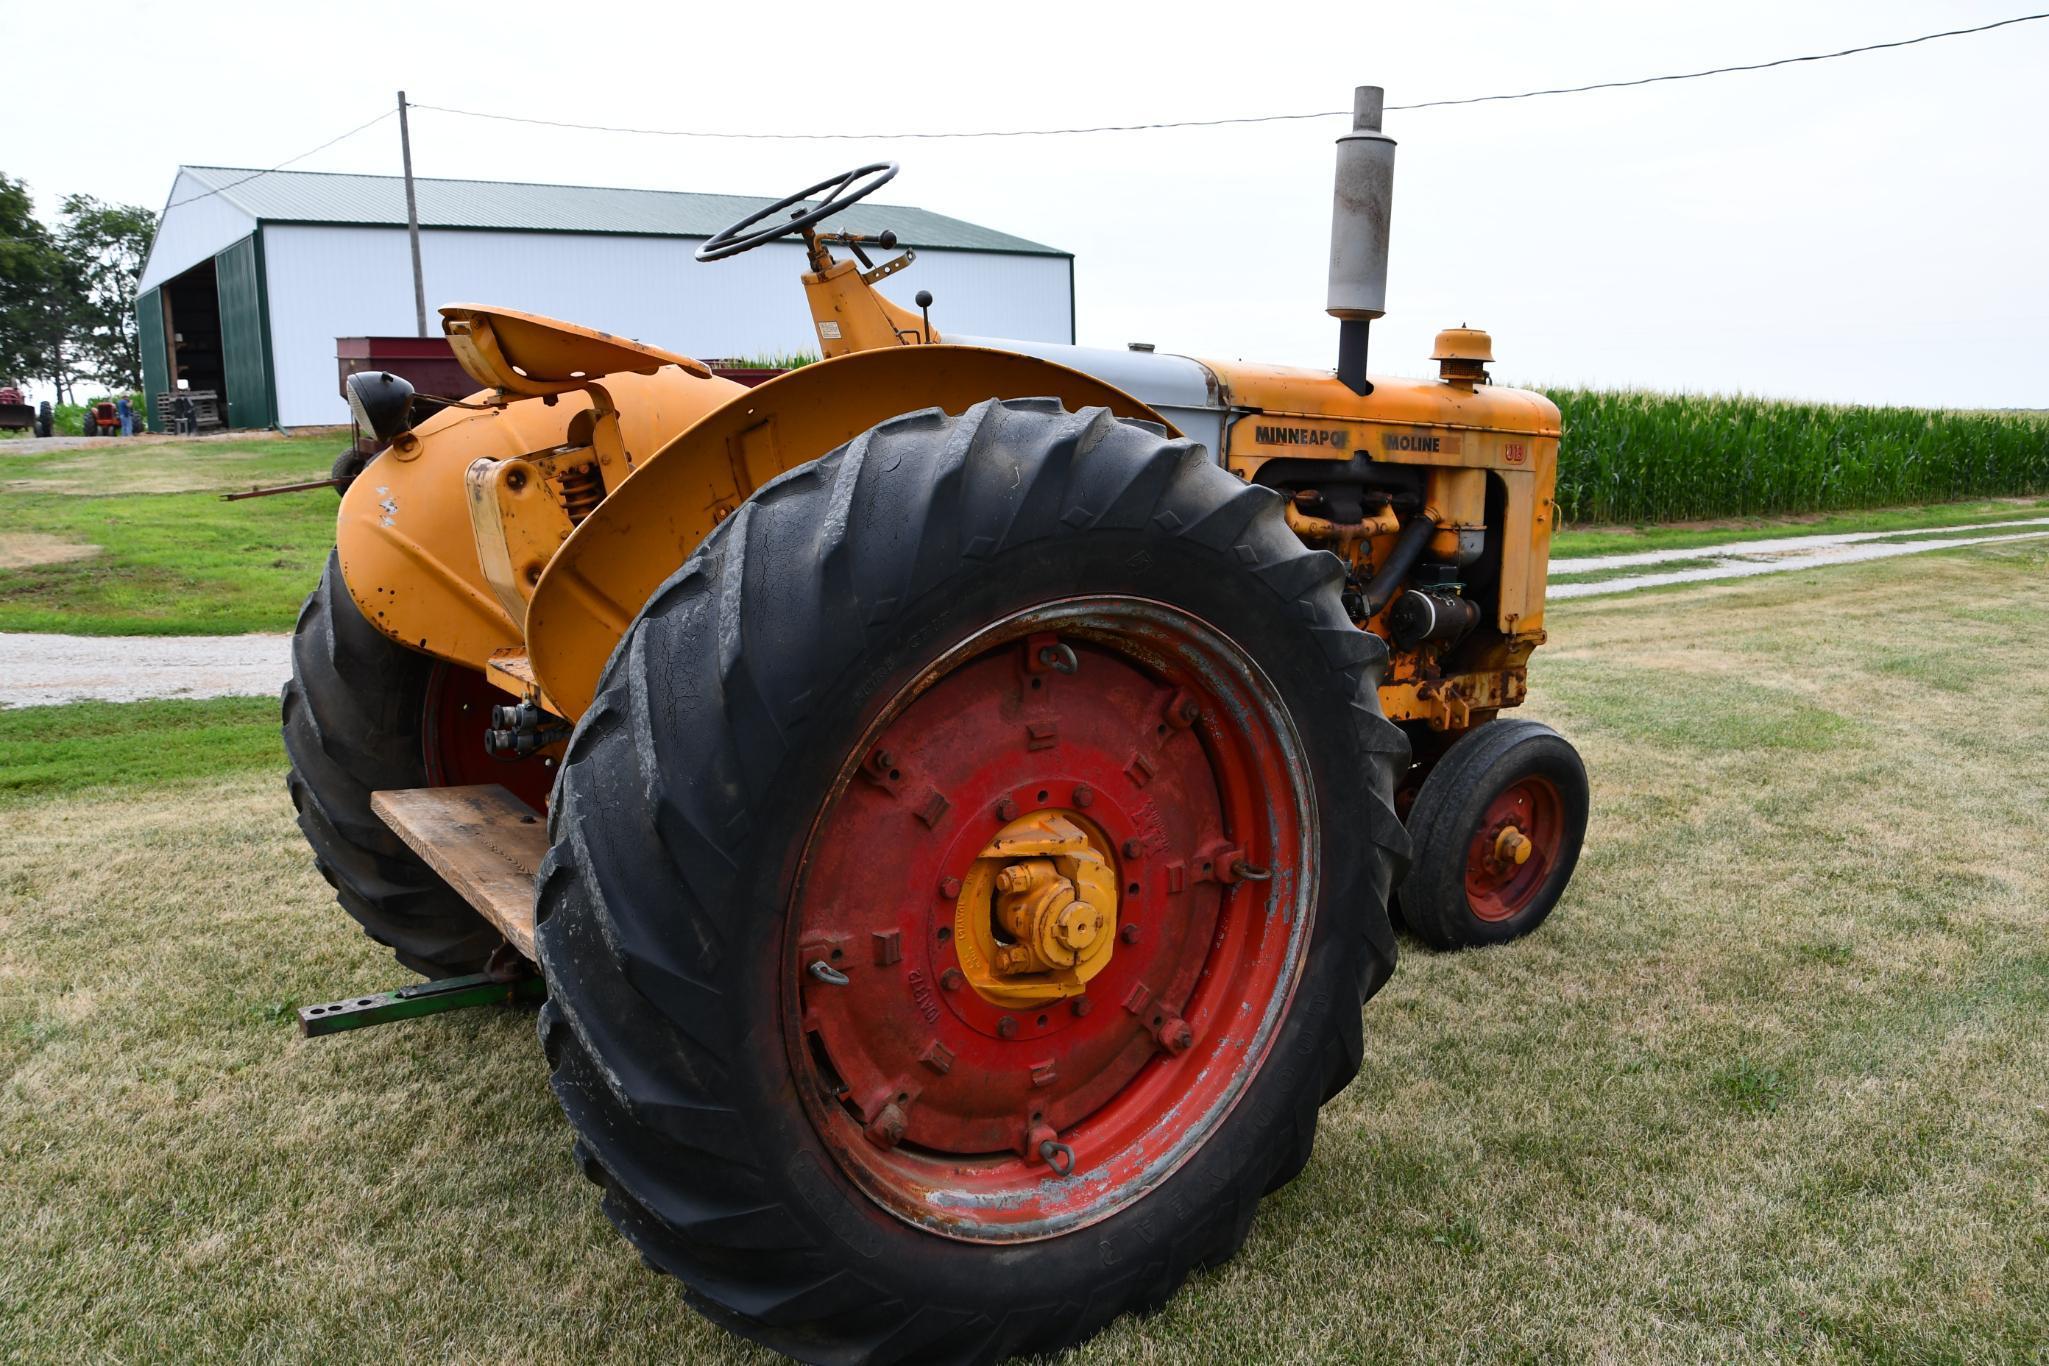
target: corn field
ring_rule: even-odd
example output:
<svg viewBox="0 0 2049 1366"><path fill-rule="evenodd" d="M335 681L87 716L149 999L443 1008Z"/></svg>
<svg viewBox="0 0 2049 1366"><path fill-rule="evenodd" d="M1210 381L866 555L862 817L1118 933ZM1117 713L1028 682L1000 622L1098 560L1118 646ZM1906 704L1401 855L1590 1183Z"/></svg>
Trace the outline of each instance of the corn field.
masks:
<svg viewBox="0 0 2049 1366"><path fill-rule="evenodd" d="M2032 414L1824 405L1735 396L1672 395L1638 391L1547 390L1562 411L1564 433L1556 498L1567 523L1670 521L1750 515L1817 512L2049 492L2049 418Z"/></svg>

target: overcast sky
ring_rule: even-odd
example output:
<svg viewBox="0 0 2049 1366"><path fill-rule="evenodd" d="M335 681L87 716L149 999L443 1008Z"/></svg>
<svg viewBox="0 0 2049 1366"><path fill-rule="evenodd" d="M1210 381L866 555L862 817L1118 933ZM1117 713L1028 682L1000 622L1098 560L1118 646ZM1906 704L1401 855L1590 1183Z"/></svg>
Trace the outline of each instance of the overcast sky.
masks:
<svg viewBox="0 0 2049 1366"><path fill-rule="evenodd" d="M377 114L402 86L418 102L597 123L807 132L1062 126L1347 108L1354 84L1383 84L1390 103L1623 78L1823 51L2026 13L2023 0L1512 3L1181 4L717 5L100 3L92 29L123 35L123 69L83 75L89 40L51 42L47 7L3 0L0 28L41 55L9 65L0 169L28 180L47 209L66 191L162 207L178 163L269 167ZM1388 132L1399 141L1388 318L1375 328L1374 370L1423 374L1433 331L1462 321L1491 330L1504 379L1963 406L2049 407L2044 338L2049 316L2049 20L1891 52L1641 89L1389 115ZM419 110L412 125L416 174L781 195L864 159L899 159L905 170L883 194L1074 251L1080 341L1317 365L1333 363L1336 325L1322 313L1335 119L1233 128L960 142L762 143L560 132ZM397 173L398 129L390 119L297 165L302 169Z"/></svg>

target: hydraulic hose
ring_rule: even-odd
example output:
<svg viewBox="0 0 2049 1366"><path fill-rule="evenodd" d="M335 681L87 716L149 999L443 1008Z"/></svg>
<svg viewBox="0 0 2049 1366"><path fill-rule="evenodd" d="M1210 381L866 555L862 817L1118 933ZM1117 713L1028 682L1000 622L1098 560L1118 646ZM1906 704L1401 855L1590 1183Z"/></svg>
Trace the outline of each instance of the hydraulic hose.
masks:
<svg viewBox="0 0 2049 1366"><path fill-rule="evenodd" d="M1363 596L1366 617L1371 618L1384 610L1413 570L1423 551L1436 529L1436 522L1426 514L1418 514L1404 525L1388 558L1365 586Z"/></svg>

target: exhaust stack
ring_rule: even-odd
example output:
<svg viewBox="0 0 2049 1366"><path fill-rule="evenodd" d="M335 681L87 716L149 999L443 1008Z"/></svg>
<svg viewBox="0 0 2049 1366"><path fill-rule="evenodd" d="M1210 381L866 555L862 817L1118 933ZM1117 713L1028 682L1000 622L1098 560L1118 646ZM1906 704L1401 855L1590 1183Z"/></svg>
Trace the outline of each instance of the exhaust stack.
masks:
<svg viewBox="0 0 2049 1366"><path fill-rule="evenodd" d="M1381 132L1384 92L1380 86L1356 87L1352 130L1338 139L1332 227L1327 312L1340 320L1338 378L1356 393L1366 396L1373 388L1365 376L1370 322L1384 315L1395 142Z"/></svg>

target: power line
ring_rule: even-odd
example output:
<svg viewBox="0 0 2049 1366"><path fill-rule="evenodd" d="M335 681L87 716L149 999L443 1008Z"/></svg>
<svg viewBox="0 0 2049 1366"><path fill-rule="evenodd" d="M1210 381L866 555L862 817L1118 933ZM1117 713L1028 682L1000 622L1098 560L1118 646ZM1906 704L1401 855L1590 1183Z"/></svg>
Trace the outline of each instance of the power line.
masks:
<svg viewBox="0 0 2049 1366"><path fill-rule="evenodd" d="M789 141L885 141L1031 137L1263 123L1326 118L1345 111L1323 111L1197 120L1068 128L1015 130L988 130L953 132L931 131L877 134L830 133L783 133L661 129L590 124L469 110L414 101L411 107L473 118L581 131L682 138Z"/></svg>
<svg viewBox="0 0 2049 1366"><path fill-rule="evenodd" d="M473 118L571 130L664 137L784 141L875 141L946 140L1056 136L1271 123L1350 116L1350 109L1221 118L1062 128L960 131L921 131L890 133L791 133L664 129L592 124L462 109L415 101L411 107ZM1818 62L1990 31L2012 25L2049 18L2049 12L2018 16L1981 25L1825 52L1787 57L1767 61L1624 80L1386 106L1389 112L1519 100L1690 80L1726 74L1764 70L1793 64Z"/></svg>
<svg viewBox="0 0 2049 1366"><path fill-rule="evenodd" d="M373 126L394 114L395 110L386 110L370 120L268 169L254 172L229 183L168 204L165 211L201 200L261 177L284 169Z"/></svg>
<svg viewBox="0 0 2049 1366"><path fill-rule="evenodd" d="M1981 33L2011 25L2049 18L2049 12L2012 17L1978 26L1926 34L1911 38L1857 46L1833 52L1796 56L1755 63L1721 67L1686 73L1661 75L1622 81L1603 82L1579 86L1535 90L1516 93L1431 101L1402 106L1388 106L1388 109L1421 109L1523 99L1680 81L1724 74L1763 70L1792 64L1823 61L1876 51L1907 47L1940 39Z"/></svg>

